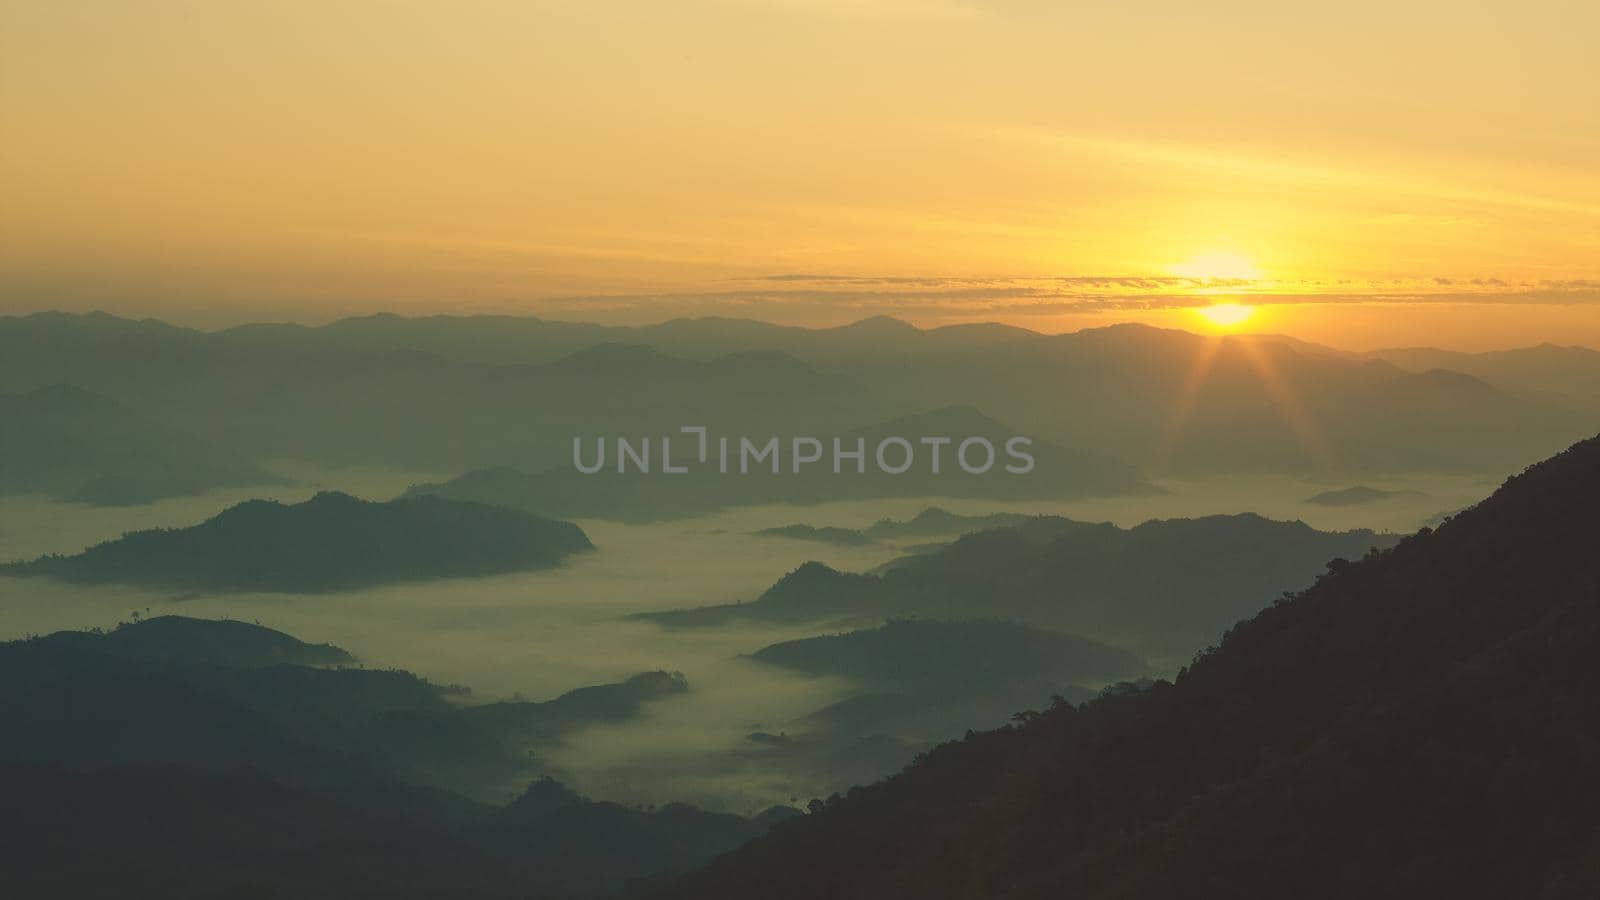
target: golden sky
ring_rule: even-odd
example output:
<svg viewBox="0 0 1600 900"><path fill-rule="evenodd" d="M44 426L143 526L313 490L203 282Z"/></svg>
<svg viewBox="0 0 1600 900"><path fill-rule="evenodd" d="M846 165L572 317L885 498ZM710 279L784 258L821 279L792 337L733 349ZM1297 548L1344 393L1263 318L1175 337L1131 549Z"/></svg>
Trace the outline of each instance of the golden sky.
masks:
<svg viewBox="0 0 1600 900"><path fill-rule="evenodd" d="M290 318L318 321L383 309L406 313L495 311L632 323L708 313L827 325L883 312L923 324L994 319L1051 331L1130 319L1199 328L1191 308L1229 297L1262 304L1255 326L1354 348L1427 343L1468 348L1600 341L1600 6L1592 0L1365 0L1320 4L1233 0L1100 3L1024 0L686 0L633 2L265 0L0 0L0 312L94 308L202 324Z"/></svg>

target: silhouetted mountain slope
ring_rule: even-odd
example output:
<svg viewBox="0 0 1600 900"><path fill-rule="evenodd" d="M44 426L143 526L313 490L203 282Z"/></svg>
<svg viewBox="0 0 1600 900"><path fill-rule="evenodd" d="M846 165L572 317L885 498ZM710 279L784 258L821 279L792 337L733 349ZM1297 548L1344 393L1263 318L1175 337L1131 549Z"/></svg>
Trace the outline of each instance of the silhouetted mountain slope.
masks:
<svg viewBox="0 0 1600 900"><path fill-rule="evenodd" d="M218 487L280 483L279 479L240 456L209 445L190 433L154 422L107 398L64 384L51 384L23 394L0 395L0 476L0 493L43 492L59 499L102 505L132 505L171 496L193 495Z"/></svg>
<svg viewBox="0 0 1600 900"><path fill-rule="evenodd" d="M0 645L0 717L11 726L0 732L0 758L80 768L130 763L158 763L210 769L254 767L290 784L320 786L393 777L460 788L469 779L479 783L516 777L530 762L494 736L466 728L405 731L409 725L453 719L455 710L434 688L409 673L351 669L319 669L288 666L243 669L167 664L105 655L85 646L44 639Z"/></svg>
<svg viewBox="0 0 1600 900"><path fill-rule="evenodd" d="M408 898L498 898L525 895L534 885L513 876L506 865L437 831L355 812L330 800L288 788L250 771L212 772L159 767L120 767L91 772L0 762L0 893L16 898L297 898L335 900L358 896Z"/></svg>
<svg viewBox="0 0 1600 900"><path fill-rule="evenodd" d="M886 616L894 610L885 610L889 596L879 576L839 572L819 562L809 561L786 575L751 602L635 614L629 618L675 628L714 626L736 621L795 624L845 618Z"/></svg>
<svg viewBox="0 0 1600 900"><path fill-rule="evenodd" d="M65 631L53 633L39 640L79 646L104 654L132 660L193 665L209 665L248 668L283 664L309 666L354 665L356 661L347 651L330 644L308 644L282 632L249 623L229 620L209 620L167 615L121 624L109 632L91 631Z"/></svg>
<svg viewBox="0 0 1600 900"><path fill-rule="evenodd" d="M681 675L645 673L620 684L581 688L548 701L462 706L445 691L405 671L266 664L268 656L292 649L281 643L295 640L276 632L218 640L211 626L239 624L163 618L100 635L70 631L0 646L0 759L85 767L132 763L160 763L214 769L251 766L287 783L322 788L386 779L442 787L477 796L496 797L504 784L539 775L543 765L528 752L580 726L628 719L647 702L688 689ZM294 655L315 654L320 661L338 650L295 642Z"/></svg>
<svg viewBox="0 0 1600 900"><path fill-rule="evenodd" d="M1600 501L1600 439L1595 437L1511 479L1493 496L1445 524L1353 563L1337 561L1315 585L1242 623L1171 682L1045 713L1025 724L942 746L893 779L856 792L723 858L666 892L680 897L996 898L1342 897L1588 897L1600 887L1600 668L1600 532L1592 526Z"/></svg>
<svg viewBox="0 0 1600 900"><path fill-rule="evenodd" d="M464 717L472 723L485 725L516 740L537 744L553 740L569 729L584 725L626 720L637 714L644 703L688 691L688 682L682 674L658 671L638 674L623 682L577 688L554 699L542 702L506 701L469 707L463 710Z"/></svg>
<svg viewBox="0 0 1600 900"><path fill-rule="evenodd" d="M69 557L49 556L30 562L0 566L0 573L47 576L81 583L121 583L206 589L302 592L339 590L417 579L494 574L553 566L572 554L593 548L577 525L494 506L422 496L376 504L336 492L323 492L304 502L287 506L274 501L254 500L239 504L194 527L134 532Z"/></svg>
<svg viewBox="0 0 1600 900"><path fill-rule="evenodd" d="M1234 622L1262 608L1283 592L1307 585L1330 558L1360 556L1373 546L1387 546L1399 538L1366 531L1321 533L1300 522L1276 522L1249 514L1146 522L1132 529L1039 516L1018 526L969 533L946 547L898 559L877 575L842 574L814 561L789 574L753 602L640 615L636 617L677 628L733 621L807 622L831 619L866 620L905 615L945 617L1001 617L1109 640L1117 644L1164 654L1204 645Z"/></svg>
<svg viewBox="0 0 1600 900"><path fill-rule="evenodd" d="M283 896L590 897L689 869L759 834L786 815L777 809L755 820L676 805L645 811L578 797L545 778L504 810L467 799L503 798L506 786L526 783L546 767L532 752L581 726L630 719L645 703L688 690L682 675L651 671L617 684L580 688L549 701L460 706L442 690L406 672L289 665L274 658L349 659L334 647L310 645L256 625L162 617L104 633L66 632L0 645L0 889L7 896ZM565 798L558 804L539 802L547 794Z"/></svg>
<svg viewBox="0 0 1600 900"><path fill-rule="evenodd" d="M859 753L863 743L880 749L839 768L874 780L902 767L917 752L971 730L1000 726L1020 711L1043 708L1057 698L1081 700L1091 697L1105 684L1146 674L1148 665L1125 651L1080 637L994 620L941 621L895 620L877 628L771 644L751 656L759 662L809 674L845 678L855 685L854 692L792 723L771 748L787 757L787 766L808 763L826 777L834 775L826 768ZM866 766L883 759L874 770Z"/></svg>
<svg viewBox="0 0 1600 900"><path fill-rule="evenodd" d="M540 884L559 896L592 896L616 891L642 879L661 879L684 872L767 831L772 825L799 814L796 810L776 807L755 818L704 811L685 804L672 804L646 810L609 802L594 802L548 778L533 782L522 795L494 813L485 825L467 831L463 837L470 845L537 873Z"/></svg>
<svg viewBox="0 0 1600 900"><path fill-rule="evenodd" d="M0 761L0 889L9 897L178 897L347 898L351 897L456 898L599 897L683 872L751 839L799 812L779 806L753 818L706 812L679 803L648 810L589 800L546 778L535 782L518 798L502 808L474 807L463 816L435 820L430 811L417 816L417 795L395 786L367 785L356 807L346 802L351 790L310 791L284 786L248 769L219 772L156 766L121 766L87 772Z"/></svg>
<svg viewBox="0 0 1600 900"><path fill-rule="evenodd" d="M785 430L769 435L745 433L758 446L775 437L778 458L742 465L739 434L711 432L711 442L725 436L729 441L728 469L722 472L719 448L710 446L707 464L689 465L687 473L662 473L660 444L653 444L655 464L649 473L617 471L617 448L608 446L605 467L589 475L579 471L570 462L533 475L507 468L470 472L445 483L413 486L409 494L504 504L546 515L648 521L692 517L731 507L780 503L806 504L873 498L939 496L1021 500L1136 494L1156 491L1133 466L1109 458L1037 441L1025 450L1034 457L1031 472L1010 472L1006 465L1022 466L1006 454L1006 442L1019 433L969 407L949 407L834 434L810 435L823 442L821 459L794 470L791 441L806 434ZM917 452L910 469L898 474L881 470L874 459L879 442L894 436L905 438ZM968 438L986 438L996 452L991 465L981 472L967 472L958 464L956 445ZM674 464L690 463L698 449L694 435L680 435L673 443ZM832 442L836 437L846 450L865 447L862 465L846 460L834 471ZM924 437L948 439L951 443L940 446L936 472L934 451L918 442ZM974 444L969 460L973 469L985 469L983 450ZM887 458L891 467L901 464L903 450L890 448ZM591 464L598 458L592 442L586 443L583 458Z"/></svg>

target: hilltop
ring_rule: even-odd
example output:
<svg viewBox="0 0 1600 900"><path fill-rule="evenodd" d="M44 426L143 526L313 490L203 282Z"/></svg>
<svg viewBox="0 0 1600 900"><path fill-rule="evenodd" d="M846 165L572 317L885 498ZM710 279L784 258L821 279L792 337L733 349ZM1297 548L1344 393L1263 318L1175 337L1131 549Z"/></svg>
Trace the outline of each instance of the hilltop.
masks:
<svg viewBox="0 0 1600 900"><path fill-rule="evenodd" d="M499 507L430 497L407 498L382 503L362 500L340 492L323 492L292 506L269 500L246 501L192 527L134 532L71 556L50 556L0 567L0 574L49 577L79 583L111 583L226 591L312 592L341 590L419 579L499 574L555 566L572 554L594 549L578 525Z"/></svg>

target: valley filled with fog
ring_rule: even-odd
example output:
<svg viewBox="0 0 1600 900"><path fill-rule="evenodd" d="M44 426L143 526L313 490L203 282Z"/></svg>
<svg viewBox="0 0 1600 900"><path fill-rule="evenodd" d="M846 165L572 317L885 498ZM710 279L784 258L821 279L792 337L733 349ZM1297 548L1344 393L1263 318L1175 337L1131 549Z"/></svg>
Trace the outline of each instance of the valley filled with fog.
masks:
<svg viewBox="0 0 1600 900"><path fill-rule="evenodd" d="M712 628L674 629L624 618L631 614L752 601L785 574L813 559L845 572L869 572L931 539L845 544L754 535L757 530L799 523L863 530L881 518L908 519L932 505L971 516L1006 511L1132 526L1146 520L1251 512L1328 531L1363 528L1402 533L1475 502L1493 488L1484 476L1432 476L1392 483L1396 495L1359 504L1323 505L1306 501L1330 486L1291 476L1218 476L1159 482L1164 494L1027 503L921 498L742 508L703 517L647 524L578 520L597 548L551 569L478 577L441 579L326 593L219 592L72 584L37 578L0 577L0 640L61 630L106 627L133 617L176 615L252 621L314 643L329 642L349 650L367 668L404 668L438 684L470 687L462 702L476 704L512 698L537 700L655 670L683 673L690 690L650 702L632 719L582 727L538 753L549 774L594 797L633 804L681 801L743 813L834 792L849 782L784 759L765 759L750 735L801 733L809 714L850 694L848 679L794 673L745 658L769 644L844 630L824 623L731 623ZM326 468L278 460L269 466L289 484L259 488L232 488L129 507L95 507L28 495L9 496L0 526L0 562L74 552L133 530L190 526L250 497L299 502L322 490L339 489L367 499L385 500L439 474L370 467ZM1155 676L1170 676L1188 657L1161 657L1116 634L1111 642L1145 654ZM970 721L953 731L998 726L1003 721ZM906 763L890 748L881 761Z"/></svg>
<svg viewBox="0 0 1600 900"><path fill-rule="evenodd" d="M1274 335L1189 333L1130 324L1053 335L998 324L925 329L882 316L827 330L711 318L626 328L518 317L368 317L323 325L259 324L208 332L152 320L42 313L0 320L0 798L17 822L64 815L84 832L18 830L11 860L44 880L72 867L26 849L91 846L125 872L173 850L129 843L112 818L155 808L184 843L225 854L204 872L226 894L242 858L259 882L325 889L330 878L371 879L343 850L351 839L384 862L389 894L459 896L461 884L486 879L485 896L615 897L806 830L911 777L955 780L890 805L908 815L1002 774L991 748L1081 728L1195 689L1223 716L1231 699L1272 691L1281 660L1230 686L1190 687L1253 628L1322 607L1308 600L1471 520L1509 477L1590 433L1599 414L1600 352L1544 346L1503 354L1354 353ZM1111 759L1170 752L1214 727L1182 716L1179 737L1132 738ZM215 826L221 808L250 837L232 838ZM318 856L285 870L276 860L309 849ZM573 457L611 448L598 470Z"/></svg>

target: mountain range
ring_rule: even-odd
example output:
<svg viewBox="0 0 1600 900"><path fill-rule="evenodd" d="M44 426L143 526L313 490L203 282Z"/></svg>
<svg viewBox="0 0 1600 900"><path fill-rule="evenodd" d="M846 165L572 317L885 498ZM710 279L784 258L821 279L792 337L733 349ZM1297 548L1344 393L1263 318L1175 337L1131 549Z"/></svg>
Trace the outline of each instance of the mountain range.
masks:
<svg viewBox="0 0 1600 900"><path fill-rule="evenodd" d="M305 644L281 632L245 623L162 617L124 625L108 633L64 632L0 644L0 759L80 768L127 764L179 765L218 770L249 765L287 784L316 789L391 781L495 798L504 785L545 773L547 767L529 752L580 726L630 719L647 703L689 690L683 677L662 672L644 673L617 684L581 688L550 701L462 704L461 689L440 687L406 671L362 668L341 648Z"/></svg>
<svg viewBox="0 0 1600 900"><path fill-rule="evenodd" d="M702 627L732 623L880 622L892 617L1001 618L1101 639L1165 659L1203 647L1235 622L1270 604L1283 593L1308 585L1331 559L1362 557L1372 549L1392 546L1400 537L1368 531L1320 532L1301 522L1279 522L1245 514L1150 521L1130 529L1045 516L1030 518L1021 524L969 533L950 544L896 559L874 574L842 573L815 561L804 564L750 602L637 614L634 618L670 627Z"/></svg>
<svg viewBox="0 0 1600 900"><path fill-rule="evenodd" d="M639 808L585 798L550 778L550 765L536 754L579 728L635 718L648 705L690 690L682 675L649 671L617 683L576 689L546 702L465 703L467 689L438 687L406 671L363 668L345 651L249 623L164 616L94 631L62 632L0 644L0 883L7 896L211 897L215 896L578 897L609 895L688 870L799 813L776 807L752 818L679 805Z"/></svg>
<svg viewBox="0 0 1600 900"><path fill-rule="evenodd" d="M939 621L900 618L873 629L798 639L770 645L752 654L754 661L814 675L832 675L850 678L878 690L957 692L1027 681L1051 682L1058 687L1076 683L1103 683L1146 674L1147 664L1125 651L1073 635L1054 633L996 620Z"/></svg>
<svg viewBox="0 0 1600 900"><path fill-rule="evenodd" d="M507 317L365 317L321 326L255 325L210 332L98 314L0 317L0 391L27 391L58 383L76 384L252 458L281 456L335 462L362 461L461 471L507 465L528 472L570 465L573 436L675 433L681 425L704 425L725 434L836 434L950 405L971 407L1040 441L1120 460L1156 475L1258 472L1337 474L1426 471L1486 472L1521 466L1583 435L1600 411L1587 386L1600 378L1600 352L1540 346L1506 355L1355 354L1272 335L1205 336L1128 324L1053 336L997 324L923 329L882 317L832 329L804 329L725 319L680 320L636 329ZM1571 389L1534 390L1554 370Z"/></svg>
<svg viewBox="0 0 1600 900"><path fill-rule="evenodd" d="M1336 560L1316 583L1243 621L1170 681L1115 690L1082 706L1062 703L1010 726L943 745L891 779L839 796L677 883L661 897L995 898L1348 897L1578 898L1592 895L1600 877L1600 779L1592 762L1600 740L1600 672L1593 663L1600 640L1600 534L1592 525L1600 500L1599 436L1530 468L1470 510L1357 561Z"/></svg>

